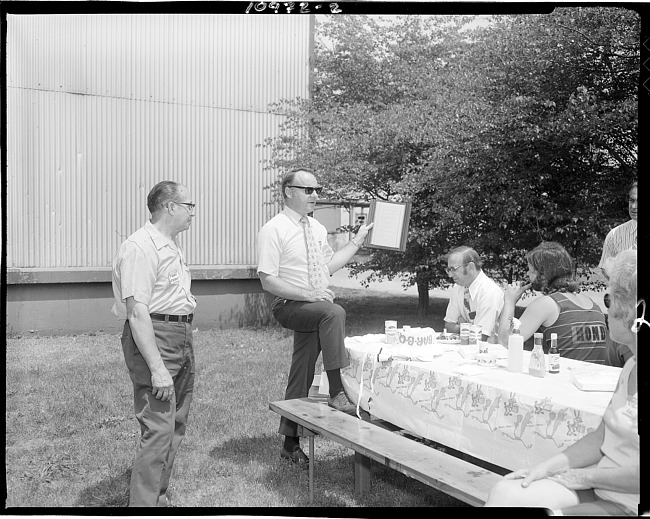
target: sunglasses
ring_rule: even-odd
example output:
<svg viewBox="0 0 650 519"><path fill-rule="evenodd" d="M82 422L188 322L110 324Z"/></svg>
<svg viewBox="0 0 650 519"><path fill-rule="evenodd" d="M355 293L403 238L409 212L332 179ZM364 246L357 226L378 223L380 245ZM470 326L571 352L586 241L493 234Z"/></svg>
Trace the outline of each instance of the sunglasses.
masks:
<svg viewBox="0 0 650 519"><path fill-rule="evenodd" d="M312 187L293 185L289 185L288 187L296 188L304 190L304 191L306 195L310 195L315 192L318 195L320 195L323 189L323 187Z"/></svg>

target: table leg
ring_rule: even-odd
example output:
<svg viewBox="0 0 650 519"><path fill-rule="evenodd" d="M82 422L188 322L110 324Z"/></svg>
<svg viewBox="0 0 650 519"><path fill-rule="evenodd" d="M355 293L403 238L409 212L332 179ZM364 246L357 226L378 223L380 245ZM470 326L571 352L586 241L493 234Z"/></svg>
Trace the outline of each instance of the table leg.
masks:
<svg viewBox="0 0 650 519"><path fill-rule="evenodd" d="M355 476L355 495L360 496L369 491L370 487L370 475L371 459L355 451L355 462L354 466Z"/></svg>
<svg viewBox="0 0 650 519"><path fill-rule="evenodd" d="M314 434L309 437L309 487L310 505L314 504L313 503L313 497L314 475Z"/></svg>

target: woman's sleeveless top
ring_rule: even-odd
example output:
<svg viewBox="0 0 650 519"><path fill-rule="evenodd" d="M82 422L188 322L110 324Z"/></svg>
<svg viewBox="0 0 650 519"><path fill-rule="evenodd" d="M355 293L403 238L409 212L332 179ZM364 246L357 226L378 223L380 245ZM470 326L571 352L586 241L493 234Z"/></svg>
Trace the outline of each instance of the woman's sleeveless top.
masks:
<svg viewBox="0 0 650 519"><path fill-rule="evenodd" d="M551 332L557 334L557 347L562 357L600 364L606 364L606 349L607 327L604 315L596 303L592 301L592 309L586 309L579 307L562 293L557 292L549 295L555 302L559 309L559 315L557 319L551 326L540 328L544 335L544 351L549 352Z"/></svg>

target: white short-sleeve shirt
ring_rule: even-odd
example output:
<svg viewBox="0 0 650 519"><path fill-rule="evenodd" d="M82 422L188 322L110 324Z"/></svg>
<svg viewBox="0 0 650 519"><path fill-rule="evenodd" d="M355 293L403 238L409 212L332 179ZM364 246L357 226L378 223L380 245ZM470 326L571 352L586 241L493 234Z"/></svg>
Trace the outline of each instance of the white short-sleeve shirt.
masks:
<svg viewBox="0 0 650 519"><path fill-rule="evenodd" d="M301 289L314 290L309 282L308 271L307 251L303 227L300 221L301 215L292 209L286 207L265 224L259 232L257 245L258 259L258 274L262 272L269 275L278 277ZM327 229L314 218L307 217L315 239L323 255L325 264L329 262L334 253L327 240ZM330 274L325 266L324 278L329 285Z"/></svg>
<svg viewBox="0 0 650 519"><path fill-rule="evenodd" d="M145 304L148 308L149 313L184 315L192 313L196 306L196 300L191 291L191 277L189 269L185 262L182 249L178 243L162 235L151 222L147 222L144 226L135 232L122 243L113 263L112 283L115 302L111 313L122 319L127 318L125 300L131 296L138 302Z"/></svg>
<svg viewBox="0 0 650 519"><path fill-rule="evenodd" d="M607 259L616 256L620 251L631 249L637 249L637 221L632 219L610 230L607 235L604 241L602 255L598 267L603 268Z"/></svg>
<svg viewBox="0 0 650 519"><path fill-rule="evenodd" d="M473 323L481 326L482 334L490 336L495 329L497 319L503 307L504 299L504 291L481 270L469 287L471 300L470 305L472 312L476 312ZM470 321L469 313L464 304L464 295L465 287L457 284L452 287L449 303L444 320L453 323L458 323L461 316L468 322Z"/></svg>

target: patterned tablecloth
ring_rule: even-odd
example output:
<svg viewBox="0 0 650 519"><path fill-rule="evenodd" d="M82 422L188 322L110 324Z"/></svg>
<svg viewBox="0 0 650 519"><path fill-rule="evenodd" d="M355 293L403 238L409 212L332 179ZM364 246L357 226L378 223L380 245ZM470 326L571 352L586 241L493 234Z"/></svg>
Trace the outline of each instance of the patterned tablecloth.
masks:
<svg viewBox="0 0 650 519"><path fill-rule="evenodd" d="M461 356L458 345L398 346L386 345L383 334L346 338L346 347L351 365L341 371L344 386L351 400L372 415L418 435L511 470L542 461L573 443L597 427L612 396L612 391L581 391L573 384L571 375L577 373L590 374L610 380L617 379L620 369L561 358L561 373L539 378L528 375L527 369L530 353L524 351L524 369L522 373L508 372L505 348L500 351L496 366L479 366L469 355ZM424 361L407 360L410 352Z"/></svg>

